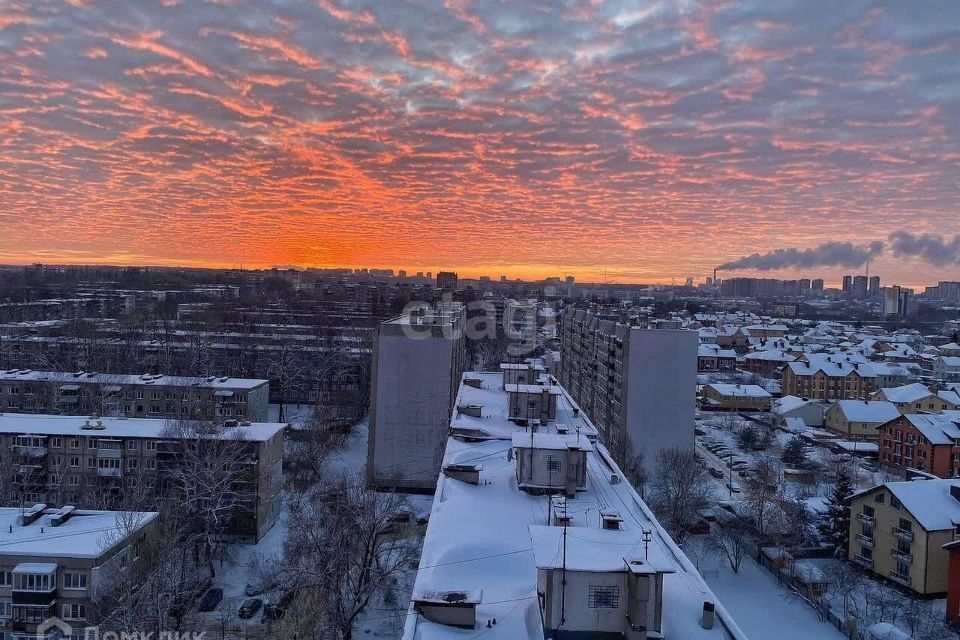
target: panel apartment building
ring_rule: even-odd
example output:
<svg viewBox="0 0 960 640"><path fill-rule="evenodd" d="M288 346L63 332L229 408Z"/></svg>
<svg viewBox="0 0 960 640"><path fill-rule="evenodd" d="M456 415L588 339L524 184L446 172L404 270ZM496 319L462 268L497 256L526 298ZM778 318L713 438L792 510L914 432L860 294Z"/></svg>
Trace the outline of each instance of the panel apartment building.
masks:
<svg viewBox="0 0 960 640"><path fill-rule="evenodd" d="M466 367L465 329L465 313L462 305L454 304L436 309L416 308L379 326L375 343L373 361L367 470L370 486L408 491L432 491L436 486L454 400L461 377Z"/></svg>
<svg viewBox="0 0 960 640"><path fill-rule="evenodd" d="M59 637L56 631L65 632L63 628L43 629L51 618L57 618L72 628L71 637L80 637L97 598L117 572L146 570L152 548L156 546L158 531L158 514L153 512L124 512L81 510L68 506L58 509L37 504L29 508L0 508L0 528L4 533L3 544L0 548L0 635L13 640Z"/></svg>
<svg viewBox="0 0 960 640"><path fill-rule="evenodd" d="M269 380L220 377L186 377L144 374L133 375L87 372L66 373L25 369L0 370L0 412L30 413L60 415L91 415L115 417L164 417L201 420L217 420L232 419L260 422L268 421Z"/></svg>
<svg viewBox="0 0 960 640"><path fill-rule="evenodd" d="M646 328L599 317L590 311L581 309L566 309L562 319L560 381L597 427L604 442L619 460L642 453L646 467L653 470L659 451L672 448L693 450L699 337L696 331Z"/></svg>
<svg viewBox="0 0 960 640"><path fill-rule="evenodd" d="M151 491L184 461L185 447L212 447L214 443L224 443L224 459L239 467L232 479L237 496L236 509L225 534L240 541L257 541L275 524L280 512L282 484L283 423L232 423L210 433L178 429L167 420L110 418L92 420L84 417L17 414L1 414L0 419L0 467L11 472L0 481L1 499L9 505L40 503L78 505L103 504L113 499L119 501L129 494L150 498Z"/></svg>

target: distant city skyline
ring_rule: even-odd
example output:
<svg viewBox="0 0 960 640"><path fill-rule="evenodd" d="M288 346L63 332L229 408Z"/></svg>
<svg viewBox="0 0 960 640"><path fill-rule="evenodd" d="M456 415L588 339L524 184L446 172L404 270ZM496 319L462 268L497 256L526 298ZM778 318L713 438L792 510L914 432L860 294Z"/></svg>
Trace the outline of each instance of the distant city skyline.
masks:
<svg viewBox="0 0 960 640"><path fill-rule="evenodd" d="M425 0L414 3L343 0L228 2L41 0L7 3L0 10L0 262L66 262L218 266L292 264L311 266L405 265L408 270L450 269L531 278L572 273L583 279L665 283L709 276L717 264L779 247L809 249L826 241L883 242L896 230L952 236L960 231L957 207L960 89L955 3L850 0L824 9L813 3L586 0L479 3L468 0ZM960 267L882 255L870 267L886 281L915 285L960 277ZM837 283L844 270L832 267L802 273ZM776 277L802 275L793 271L756 273Z"/></svg>

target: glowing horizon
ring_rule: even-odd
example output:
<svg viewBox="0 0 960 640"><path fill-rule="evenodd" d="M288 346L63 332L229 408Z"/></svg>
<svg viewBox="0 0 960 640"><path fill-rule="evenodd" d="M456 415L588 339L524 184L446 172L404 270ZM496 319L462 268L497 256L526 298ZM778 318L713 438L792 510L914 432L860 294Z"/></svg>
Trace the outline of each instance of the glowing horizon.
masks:
<svg viewBox="0 0 960 640"><path fill-rule="evenodd" d="M960 72L957 68L956 6L934 0L912 5L851 0L824 11L813 5L742 0L711 1L553 0L483 3L466 0L421 0L411 3L352 0L97 1L9 0L0 10L0 263L111 263L225 268L281 265L400 269L536 279L571 274L581 281L680 283L689 275L699 282L722 262L783 246L812 247L826 240L871 241L897 231L960 233L956 184L960 183ZM884 254L870 265L885 283L960 280L960 263L932 265ZM735 274L759 277L821 277L829 283L860 269L824 268Z"/></svg>

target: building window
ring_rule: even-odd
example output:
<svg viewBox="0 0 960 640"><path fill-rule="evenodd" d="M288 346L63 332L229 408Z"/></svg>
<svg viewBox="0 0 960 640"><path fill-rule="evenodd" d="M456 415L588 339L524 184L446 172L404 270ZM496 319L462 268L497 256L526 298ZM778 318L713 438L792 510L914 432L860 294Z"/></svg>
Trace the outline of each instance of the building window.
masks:
<svg viewBox="0 0 960 640"><path fill-rule="evenodd" d="M61 448L62 446L62 439L59 437L55 437L51 438L51 446L54 448Z"/></svg>
<svg viewBox="0 0 960 640"><path fill-rule="evenodd" d="M0 618L8 618L12 617L12 603L9 601L0 600Z"/></svg>
<svg viewBox="0 0 960 640"><path fill-rule="evenodd" d="M12 573L9 571L0 571L0 587L8 587L12 586Z"/></svg>
<svg viewBox="0 0 960 640"><path fill-rule="evenodd" d="M63 618L65 620L82 620L86 618L85 609L85 604L73 604L64 604L62 608Z"/></svg>
<svg viewBox="0 0 960 640"><path fill-rule="evenodd" d="M590 585L588 592L588 608L608 608L615 609L619 607L619 586L608 586Z"/></svg>
<svg viewBox="0 0 960 640"><path fill-rule="evenodd" d="M559 472L561 469L561 461L550 458L548 461L548 471L553 472Z"/></svg>
<svg viewBox="0 0 960 640"><path fill-rule="evenodd" d="M127 443L127 449L130 450L136 450L137 448L137 441L135 440L128 440Z"/></svg>
<svg viewBox="0 0 960 640"><path fill-rule="evenodd" d="M882 493L878 493L875 497L875 502L878 503L884 503L885 497L886 496Z"/></svg>
<svg viewBox="0 0 960 640"><path fill-rule="evenodd" d="M87 576L85 573L65 572L63 575L63 588L66 589L82 590L87 588Z"/></svg>

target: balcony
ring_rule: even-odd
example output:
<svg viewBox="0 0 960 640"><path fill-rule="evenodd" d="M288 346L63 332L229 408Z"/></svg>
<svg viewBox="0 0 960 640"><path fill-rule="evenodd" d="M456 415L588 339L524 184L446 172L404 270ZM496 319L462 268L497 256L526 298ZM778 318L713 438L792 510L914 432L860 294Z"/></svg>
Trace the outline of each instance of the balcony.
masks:
<svg viewBox="0 0 960 640"><path fill-rule="evenodd" d="M875 524L875 517L862 513L857 513L856 517L859 521L863 523L871 526Z"/></svg>
<svg viewBox="0 0 960 640"><path fill-rule="evenodd" d="M866 558L857 554L853 559L854 562L866 568L871 569L873 568L873 562L872 558Z"/></svg>
<svg viewBox="0 0 960 640"><path fill-rule="evenodd" d="M896 560L904 564L912 564L912 554L903 551L896 548L892 548L891 551L891 556Z"/></svg>
<svg viewBox="0 0 960 640"><path fill-rule="evenodd" d="M912 542L914 538L913 530L904 529L894 526L891 530L893 535L900 539L908 542Z"/></svg>
<svg viewBox="0 0 960 640"><path fill-rule="evenodd" d="M28 459L39 460L45 458L48 453L48 448L45 446L34 446L15 444L12 448L19 455L21 459Z"/></svg>
<svg viewBox="0 0 960 640"><path fill-rule="evenodd" d="M96 455L98 459L118 459L122 457L122 449L106 448L99 448L99 446L96 450Z"/></svg>
<svg viewBox="0 0 960 640"><path fill-rule="evenodd" d="M875 543L873 538L869 536L862 534L857 534L856 539L858 543L865 547L869 548L873 548Z"/></svg>
<svg viewBox="0 0 960 640"><path fill-rule="evenodd" d="M911 580L909 575L902 574L892 569L889 573L889 577L894 581L904 586L911 587Z"/></svg>
<svg viewBox="0 0 960 640"><path fill-rule="evenodd" d="M97 475L100 477L122 477L122 468L97 468Z"/></svg>

